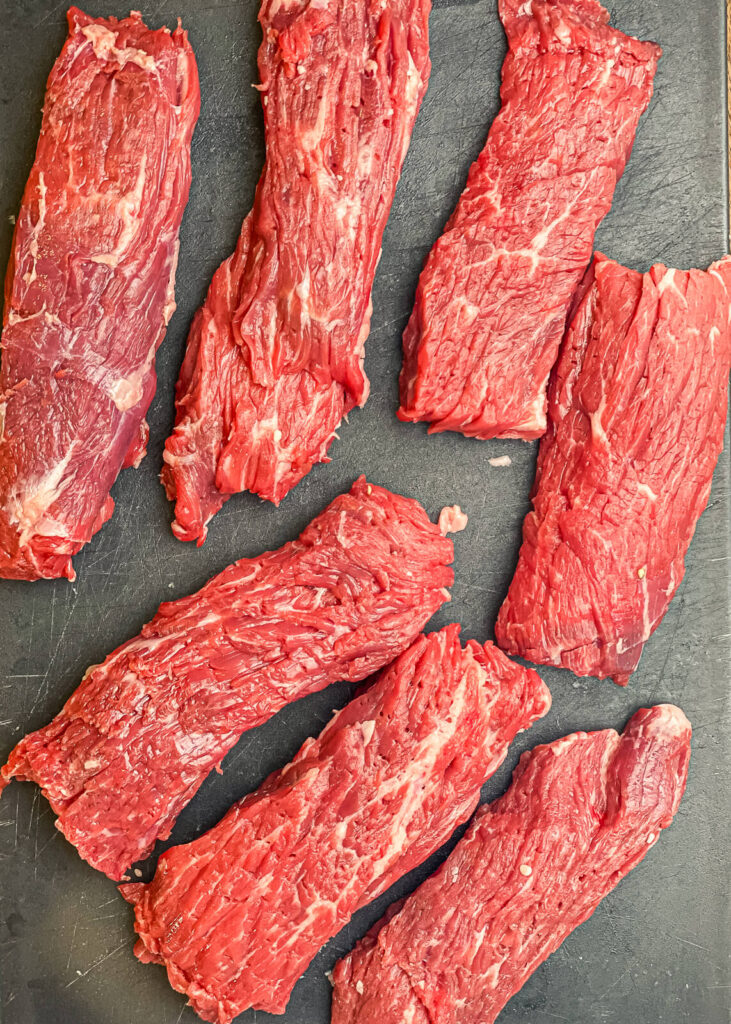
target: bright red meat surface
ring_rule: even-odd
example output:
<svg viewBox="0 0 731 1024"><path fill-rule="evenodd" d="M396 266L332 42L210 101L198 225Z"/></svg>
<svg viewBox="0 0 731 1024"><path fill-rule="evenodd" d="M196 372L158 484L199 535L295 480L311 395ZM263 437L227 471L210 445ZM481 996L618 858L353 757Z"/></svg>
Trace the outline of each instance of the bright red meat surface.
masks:
<svg viewBox="0 0 731 1024"><path fill-rule="evenodd" d="M125 885L121 891L135 906L135 926L141 938L134 949L141 960L165 963L172 986L187 994L203 1019L225 1024L248 1007L283 1013L293 986L319 948L348 922L353 913L434 852L475 809L482 783L500 765L514 736L548 710L551 697L538 675L513 663L493 645L459 644L459 626L450 626L438 633L419 637L372 686L338 713L318 738L307 741L289 766L271 776L260 789L235 805L215 828L190 845L171 849L162 856L153 883Z"/></svg>
<svg viewBox="0 0 731 1024"><path fill-rule="evenodd" d="M625 35L608 24L608 13L596 0L500 0L499 9L510 47L502 71L502 109L491 127L485 148L470 170L467 186L445 230L431 251L419 281L414 309L404 335L404 363L401 375L401 420L430 421L432 432L452 430L480 438L502 437L537 438L546 430L546 382L557 355L571 298L591 257L595 230L610 208L614 190L631 150L638 121L650 99L660 48Z"/></svg>
<svg viewBox="0 0 731 1024"><path fill-rule="evenodd" d="M40 139L18 218L6 281L0 378L0 576L27 580L74 575L71 559L112 514L114 504L109 492L122 467L138 465L145 453L148 429L145 417L156 387L154 357L175 307L174 288L179 228L190 185L190 146L200 102L196 62L183 30L150 31L137 13L124 20L91 18L72 7L68 14L69 36L48 80Z"/></svg>
<svg viewBox="0 0 731 1024"><path fill-rule="evenodd" d="M3 785L13 777L38 782L58 817L57 826L90 864L118 880L130 864L149 854L156 840L167 837L179 812L244 731L261 724L286 704L339 680L360 680L389 662L411 644L428 620L449 597L453 546L418 504L360 479L314 520L298 539L277 550L235 562L192 596L162 605L154 619L136 636L90 670L62 710L48 726L23 738L0 773Z"/></svg>
<svg viewBox="0 0 731 1024"><path fill-rule="evenodd" d="M684 574L684 560L698 520L708 500L714 469L723 445L731 351L731 257L714 264L708 272L672 270L658 264L644 275L598 255L583 285L584 293L565 338L550 390L548 431L540 446L532 510L526 517L518 566L496 624L497 641L506 650L539 663L563 666L578 674L612 678L623 686L638 664L644 644L661 621Z"/></svg>
<svg viewBox="0 0 731 1024"><path fill-rule="evenodd" d="M574 734L524 754L505 795L478 811L468 831L439 870L367 935L352 953L335 966L332 1024L490 1024L533 972L643 858L673 819L685 788L690 750L691 727L682 712L669 704L637 711L620 737L614 730Z"/></svg>
<svg viewBox="0 0 731 1024"><path fill-rule="evenodd" d="M232 494L248 489L277 504L316 462L322 461L344 415L366 401L369 385L363 369L364 345L370 326L372 284L380 253L381 239L429 72L428 41L429 0L321 0L317 2L264 0L259 16L264 38L258 55L266 136L266 162L251 213L245 220L236 251L216 272L204 304L193 322L178 385L176 427L166 445L162 478L169 497L176 502L174 532L181 540L205 540L207 522Z"/></svg>

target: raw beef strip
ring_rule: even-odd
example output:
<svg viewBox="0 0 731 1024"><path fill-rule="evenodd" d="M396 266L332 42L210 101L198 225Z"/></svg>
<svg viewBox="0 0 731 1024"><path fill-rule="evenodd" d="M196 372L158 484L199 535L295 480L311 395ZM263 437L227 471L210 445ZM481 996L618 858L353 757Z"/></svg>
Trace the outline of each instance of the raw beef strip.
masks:
<svg viewBox="0 0 731 1024"><path fill-rule="evenodd" d="M723 444L731 350L731 257L713 265L709 272L672 270L658 265L643 275L598 255L583 285L585 292L566 336L550 391L548 432L541 443L531 511L525 520L519 564L497 621L496 635L502 648L540 663L563 666L581 675L609 676L623 686L637 665L645 642L661 621L684 574L684 559L698 520L708 500L714 468Z"/></svg>
<svg viewBox="0 0 731 1024"><path fill-rule="evenodd" d="M460 647L458 625L420 638L368 689L337 714L318 739L307 740L291 764L268 779L259 790L235 805L215 828L188 846L173 848L163 855L152 883L123 886L123 895L135 904L136 954L141 960L165 963L172 986L188 995L192 1005L205 1020L226 1024L248 1007L282 1013L294 985L320 947L347 923L353 913L434 852L475 809L483 780L497 769L515 735L548 710L551 696L537 675L509 661L494 645Z"/></svg>
<svg viewBox="0 0 731 1024"><path fill-rule="evenodd" d="M576 733L523 754L506 795L479 810L467 833L438 871L369 933L353 952L334 967L333 1024L492 1024L506 1003L543 962L642 858L672 821L685 787L690 749L691 727L682 712L669 704L637 711L620 738L616 732Z"/></svg>
<svg viewBox="0 0 731 1024"><path fill-rule="evenodd" d="M414 310L404 335L404 362L401 378L401 420L431 421L430 431L454 430L479 438L503 437L536 438L546 430L546 383L559 346L571 298L591 257L595 230L610 208L614 190L631 150L639 118L649 102L660 48L627 36L607 24L608 14L596 0L500 0L499 9L510 47L503 68L502 109L491 128L485 148L471 169L465 191L443 234L432 249L419 282Z"/></svg>
<svg viewBox="0 0 731 1024"><path fill-rule="evenodd" d="M91 18L74 7L68 12L69 36L48 80L40 139L18 218L6 283L0 383L0 576L31 580L46 577L75 577L71 559L112 514L114 504L109 492L121 468L138 465L145 453L148 431L145 416L156 388L154 357L175 307L174 284L180 224L190 185L190 146L200 101L196 62L183 30L148 30L137 12L124 20Z"/></svg>
<svg viewBox="0 0 731 1024"><path fill-rule="evenodd" d="M205 539L207 523L232 493L249 490L277 504L316 462L322 461L344 415L366 401L369 385L362 366L371 313L371 290L383 232L429 72L428 45L428 0L264 0L259 17L264 37L258 56L266 135L266 161L252 211L245 220L235 253L216 271L204 305L193 322L178 385L176 427L166 446L163 479L169 498L176 501L174 532L181 540Z"/></svg>
<svg viewBox="0 0 731 1024"><path fill-rule="evenodd" d="M148 854L157 839L167 837L176 818L206 776L245 731L264 722L286 704L341 679L359 680L385 665L412 643L430 617L449 597L453 546L417 503L359 479L349 494L341 495L307 527L301 537L276 551L235 562L193 595L161 606L155 618L135 637L89 671L62 711L49 725L20 741L0 774L3 784L13 777L38 782L58 817L57 826L91 865L118 879L130 864Z"/></svg>

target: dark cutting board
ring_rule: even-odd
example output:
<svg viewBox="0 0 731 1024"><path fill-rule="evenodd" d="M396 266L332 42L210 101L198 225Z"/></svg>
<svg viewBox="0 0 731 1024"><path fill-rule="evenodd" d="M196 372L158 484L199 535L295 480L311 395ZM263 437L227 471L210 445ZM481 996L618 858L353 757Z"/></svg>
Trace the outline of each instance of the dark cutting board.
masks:
<svg viewBox="0 0 731 1024"><path fill-rule="evenodd" d="M428 438L425 429L395 420L400 343L421 263L449 214L496 111L504 40L493 0L437 0L431 20L433 73L389 223L374 292L374 316L365 360L373 391L365 410L355 412L332 448L333 464L318 466L277 510L249 494L235 497L214 520L203 549L176 542L169 529L171 511L157 479L162 445L171 425L173 388L190 320L219 261L232 251L243 215L248 211L263 158L263 135L254 64L259 37L254 0L149 0L141 12L152 26L184 20L200 65L202 112L193 147L194 182L183 226L176 313L158 359L159 389L151 410L150 453L138 471L124 471L114 489L116 515L76 559L77 582L0 583L0 758L27 731L45 724L74 689L86 668L141 628L162 600L189 593L234 559L278 546L296 533L358 474L421 500L432 514L456 501L470 514L469 530L455 538L457 581L452 600L433 625L460 620L466 637L488 638L514 566L533 473L536 446L515 442L474 442L452 434ZM730 995L727 863L729 768L729 445L717 469L712 495L689 552L686 577L627 690L557 670L542 670L555 698L551 715L515 743L506 764L484 789L486 799L501 793L521 750L580 728L621 727L636 707L668 700L681 704L695 727L689 788L674 824L647 858L532 977L499 1018L505 1024L622 1024L626 1021L711 1024L725 1022ZM35 786L14 784L0 800L0 946L4 1024L192 1024L197 1018L158 967L143 966L132 956L131 912L110 881L88 867L55 829L49 807ZM596 246L639 270L658 260L681 267L705 266L728 248L723 0L614 0L609 5L616 26L663 45L654 98ZM0 263L4 268L23 186L32 162L47 74L65 38L65 4L52 0L0 0ZM180 817L172 840L186 842L216 822L226 808L289 758L349 697L349 687L337 686L293 706L243 739ZM295 990L284 1020L289 1024L325 1024L330 1020L327 972L395 897L409 892L440 860L438 855L355 918L318 956ZM90 13L125 15L126 5L93 1ZM492 468L489 457L509 454L510 468ZM263 1021L268 1015L248 1012L241 1021Z"/></svg>

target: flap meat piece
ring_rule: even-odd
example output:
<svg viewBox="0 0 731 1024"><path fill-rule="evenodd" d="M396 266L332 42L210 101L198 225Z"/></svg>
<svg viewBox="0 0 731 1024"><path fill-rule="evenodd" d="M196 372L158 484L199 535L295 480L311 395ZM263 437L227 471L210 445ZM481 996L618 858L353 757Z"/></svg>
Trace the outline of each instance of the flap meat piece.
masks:
<svg viewBox="0 0 731 1024"><path fill-rule="evenodd" d="M499 9L510 47L502 70L502 107L491 128L484 149L470 170L466 188L447 226L430 253L419 281L413 313L404 334L400 419L431 422L430 432L451 430L482 439L498 437L537 438L546 430L546 382L558 352L572 296L591 258L595 230L608 211L633 144L638 121L650 100L660 48L626 35L608 24L609 13L595 0L500 0Z"/></svg>
<svg viewBox="0 0 731 1024"><path fill-rule="evenodd" d="M204 304L194 319L177 387L176 429L166 443L162 478L169 498L176 502L173 530L178 539L204 542L207 523L231 495L247 489L277 504L317 462L328 461L327 451L344 416L367 400L369 385L363 367L365 342L370 328L372 284L381 249L381 240L429 73L428 20L430 0L262 0L259 19L264 37L259 52L260 87L265 124L266 160L251 212L244 222L235 252L216 271Z"/></svg>
<svg viewBox="0 0 731 1024"><path fill-rule="evenodd" d="M185 31L148 30L138 12L123 20L91 18L72 6L68 14L69 36L48 80L40 138L18 217L6 280L0 375L0 577L30 580L74 576L71 559L113 513L110 490L123 466L137 466L145 454L148 431L145 417L156 388L155 355L175 308L174 290L179 229L191 182L190 145L201 102L196 65Z"/></svg>
<svg viewBox="0 0 731 1024"><path fill-rule="evenodd" d="M532 510L525 519L519 561L494 631L501 647L535 662L566 667L579 675L609 677L623 686L636 668L646 641L662 620L685 572L684 562L697 522L709 498L714 469L723 445L731 351L731 257L714 264L708 271L680 271L657 265L644 275L598 254L585 279L549 390L549 428L540 445Z"/></svg>
<svg viewBox="0 0 731 1024"><path fill-rule="evenodd" d="M620 737L614 730L574 734L523 754L509 790L492 804L481 806L468 830L442 866L403 903L394 907L334 970L333 1024L492 1024L510 998L567 936L593 913L600 901L642 860L674 817L686 786L692 729L677 707L662 705L636 712Z"/></svg>
<svg viewBox="0 0 731 1024"><path fill-rule="evenodd" d="M220 573L196 594L163 605L141 633L114 651L101 665L92 666L63 709L49 725L23 738L0 773L3 785L13 777L38 782L58 817L57 826L90 864L118 880L132 863L149 854L156 840L167 838L179 812L244 731L263 723L286 704L337 681L363 679L406 649L449 595L453 545L417 502L360 480L314 519L297 540L254 558L243 558Z"/></svg>
<svg viewBox="0 0 731 1024"><path fill-rule="evenodd" d="M493 645L460 644L458 625L418 639L368 688L336 715L318 738L307 740L292 762L232 809L216 827L191 844L164 852L152 883L124 885L123 893L135 906L135 927L141 937L135 948L140 960L165 964L172 986L188 995L193 1006L205 1020L226 1024L247 1008L283 1013L293 986L320 947L339 931L355 912L432 854L475 809L483 781L499 767L514 736L548 711L551 696L537 674L512 662Z"/></svg>

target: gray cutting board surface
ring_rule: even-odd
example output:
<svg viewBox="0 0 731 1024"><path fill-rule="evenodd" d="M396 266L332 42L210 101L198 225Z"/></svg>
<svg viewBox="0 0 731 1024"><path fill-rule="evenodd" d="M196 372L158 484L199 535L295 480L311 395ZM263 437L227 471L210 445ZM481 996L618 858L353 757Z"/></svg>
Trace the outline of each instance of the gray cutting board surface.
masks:
<svg viewBox="0 0 731 1024"><path fill-rule="evenodd" d="M428 438L424 426L400 424L395 417L401 339L421 263L455 203L496 110L504 44L494 0L436 0L431 20L433 73L386 232L374 293L374 316L365 360L373 391L365 409L353 413L330 452L333 462L316 467L277 510L249 494L233 498L214 520L203 549L175 541L169 529L171 510L157 479L163 442L172 424L172 394L190 320L217 265L232 250L263 162L263 133L254 65L259 41L255 0L148 0L141 12L151 26L184 22L199 61L203 107L193 146L193 187L183 225L176 314L158 358L159 388L151 410L150 452L138 471L125 470L114 487L115 516L76 559L77 582L0 583L0 757L4 758L23 733L48 722L76 686L85 670L149 621L160 601L189 593L236 558L253 555L290 539L358 474L421 500L432 514L456 501L470 514L469 529L455 538L456 576L452 602L434 618L435 627L459 619L466 637L489 639L514 566L535 463L536 445L517 442L478 442L447 434ZM487 800L502 792L521 751L574 730L622 726L636 707L668 700L681 705L695 726L689 787L676 820L647 858L534 975L501 1015L501 1024L622 1024L626 1021L707 1024L727 1021L730 989L727 864L729 765L729 445L716 471L712 495L689 552L686 577L627 690L557 670L541 670L555 697L552 713L513 745L507 762L483 791ZM7 1024L191 1024L198 1019L158 967L140 965L132 954L132 915L113 883L88 867L55 829L50 809L35 786L14 784L0 800L0 953L2 1020ZM598 233L597 248L639 270L658 260L681 267L704 266L727 251L723 0L611 0L614 24L664 47L654 95L611 212ZM7 265L11 229L35 149L46 77L65 37L65 4L49 0L0 0L0 265ZM170 842L186 842L214 824L229 805L287 760L350 696L349 686L338 685L286 709L267 725L246 735L179 818ZM447 847L356 917L318 956L297 985L283 1021L287 1024L325 1024L330 1020L328 970L395 898L409 892L445 855ZM93 1L87 8L95 15L126 15L126 5ZM511 467L493 469L487 460L508 453ZM265 1021L267 1015L250 1011L241 1022ZM139 869L150 878L153 858Z"/></svg>

